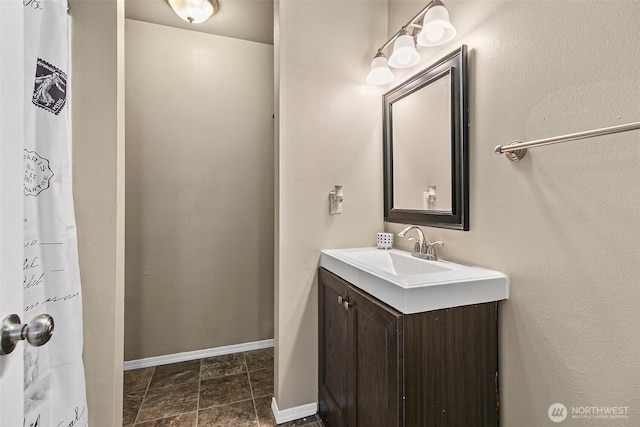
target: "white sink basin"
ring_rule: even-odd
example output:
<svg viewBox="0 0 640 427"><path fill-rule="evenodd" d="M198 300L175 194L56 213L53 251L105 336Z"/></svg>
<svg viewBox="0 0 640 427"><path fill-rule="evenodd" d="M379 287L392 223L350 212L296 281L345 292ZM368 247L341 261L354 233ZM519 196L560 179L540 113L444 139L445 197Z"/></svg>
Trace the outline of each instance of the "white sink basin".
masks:
<svg viewBox="0 0 640 427"><path fill-rule="evenodd" d="M451 267L447 267L444 263L435 261L428 261L407 255L407 253L399 251L391 251L371 250L371 248L347 250L340 251L342 255L353 262L376 269L379 269L396 276L399 280L410 284L411 278L405 276L411 276L451 271Z"/></svg>
<svg viewBox="0 0 640 427"><path fill-rule="evenodd" d="M509 289L509 282L506 276L499 272L477 267L472 267L445 261L428 261L414 257L408 252L397 250L379 250L375 248L356 248L327 250L322 251L320 265L366 292L406 314L508 299Z"/></svg>

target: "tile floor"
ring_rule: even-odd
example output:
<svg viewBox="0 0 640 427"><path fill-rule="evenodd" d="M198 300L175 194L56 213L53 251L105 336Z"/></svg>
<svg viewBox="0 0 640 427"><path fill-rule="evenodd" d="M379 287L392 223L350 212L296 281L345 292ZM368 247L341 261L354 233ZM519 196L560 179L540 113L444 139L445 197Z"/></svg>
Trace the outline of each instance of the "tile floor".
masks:
<svg viewBox="0 0 640 427"><path fill-rule="evenodd" d="M147 368L125 371L124 376L124 394L123 425L141 427L195 427L214 426L237 427L271 427L276 426L271 409L271 399L273 395L273 348L265 349ZM323 427L319 417L313 416L279 425L289 427Z"/></svg>

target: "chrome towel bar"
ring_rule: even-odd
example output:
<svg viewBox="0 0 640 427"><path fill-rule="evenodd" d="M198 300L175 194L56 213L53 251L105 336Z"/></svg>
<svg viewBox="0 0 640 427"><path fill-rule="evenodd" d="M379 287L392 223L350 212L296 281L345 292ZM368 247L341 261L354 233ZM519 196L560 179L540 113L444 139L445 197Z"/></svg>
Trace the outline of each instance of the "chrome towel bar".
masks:
<svg viewBox="0 0 640 427"><path fill-rule="evenodd" d="M498 145L495 149L495 154L505 154L508 159L512 161L517 161L524 157L526 153L526 149L536 147L588 138L610 134L640 129L640 121L631 123L592 130L542 139L526 142L514 141L508 145Z"/></svg>

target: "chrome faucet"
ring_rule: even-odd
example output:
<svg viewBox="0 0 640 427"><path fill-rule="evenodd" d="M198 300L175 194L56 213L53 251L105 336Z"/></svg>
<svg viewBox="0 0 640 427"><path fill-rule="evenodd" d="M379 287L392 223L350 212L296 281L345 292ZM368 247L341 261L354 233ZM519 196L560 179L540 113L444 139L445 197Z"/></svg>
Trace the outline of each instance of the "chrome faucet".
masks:
<svg viewBox="0 0 640 427"><path fill-rule="evenodd" d="M417 256L417 254L426 254L427 250L426 245L426 240L424 235L422 231L419 227L415 226L409 226L402 230L398 235L400 237L405 237L406 233L412 230L416 230L418 236L418 240L413 237L408 237L408 241L409 240L414 242L414 249L412 255Z"/></svg>
<svg viewBox="0 0 640 427"><path fill-rule="evenodd" d="M437 245L444 246L444 242L440 241L431 242L426 240L424 234L420 228L416 226L409 226L402 230L398 235L400 237L405 237L406 233L412 230L416 230L419 239L412 237L408 237L409 240L414 242L414 249L412 253L412 256L428 260L436 261L438 260L435 247Z"/></svg>

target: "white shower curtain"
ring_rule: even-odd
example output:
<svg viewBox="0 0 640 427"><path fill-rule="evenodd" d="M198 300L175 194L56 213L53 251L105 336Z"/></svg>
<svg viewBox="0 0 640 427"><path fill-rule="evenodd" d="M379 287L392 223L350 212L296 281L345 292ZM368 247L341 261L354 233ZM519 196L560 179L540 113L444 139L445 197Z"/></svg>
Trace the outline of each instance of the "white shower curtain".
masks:
<svg viewBox="0 0 640 427"><path fill-rule="evenodd" d="M24 2L24 54L25 88L24 113L25 133L23 157L24 175L24 316L25 322L42 313L50 314L54 318L55 328L51 342L41 347L24 346L24 426L34 427L87 426L88 422L82 352L82 305L75 221L72 194L69 122L69 22L66 0L10 0Z"/></svg>

